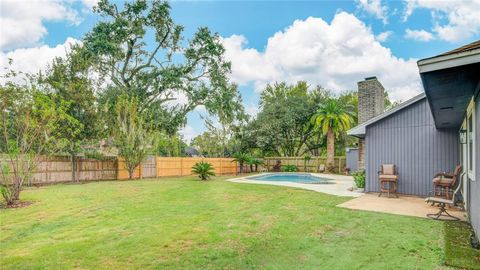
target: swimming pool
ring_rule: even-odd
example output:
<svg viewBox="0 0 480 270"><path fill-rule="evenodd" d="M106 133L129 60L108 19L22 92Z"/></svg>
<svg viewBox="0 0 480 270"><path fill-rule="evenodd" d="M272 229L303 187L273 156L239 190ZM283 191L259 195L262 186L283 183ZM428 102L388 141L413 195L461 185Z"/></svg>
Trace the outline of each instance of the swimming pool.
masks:
<svg viewBox="0 0 480 270"><path fill-rule="evenodd" d="M248 177L245 179L264 181L268 181L291 182L300 183L313 184L327 184L332 183L332 179L315 176L311 174L301 173L272 173L270 174L264 174Z"/></svg>

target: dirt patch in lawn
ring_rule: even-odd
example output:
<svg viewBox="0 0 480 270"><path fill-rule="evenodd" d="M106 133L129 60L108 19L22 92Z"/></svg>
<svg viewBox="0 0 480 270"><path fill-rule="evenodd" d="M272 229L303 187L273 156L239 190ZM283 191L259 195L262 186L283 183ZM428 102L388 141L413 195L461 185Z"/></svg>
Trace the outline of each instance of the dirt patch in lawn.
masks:
<svg viewBox="0 0 480 270"><path fill-rule="evenodd" d="M33 201L18 201L11 205L2 204L1 203L0 208L5 209L9 209L20 208L27 207L34 203Z"/></svg>

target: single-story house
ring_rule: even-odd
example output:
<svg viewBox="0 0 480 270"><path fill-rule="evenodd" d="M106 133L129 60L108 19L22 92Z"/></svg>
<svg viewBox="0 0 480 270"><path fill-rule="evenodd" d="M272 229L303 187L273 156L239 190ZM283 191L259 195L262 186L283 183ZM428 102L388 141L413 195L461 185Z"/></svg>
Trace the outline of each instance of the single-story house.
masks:
<svg viewBox="0 0 480 270"><path fill-rule="evenodd" d="M381 164L396 164L399 176L398 193L427 196L433 188L432 179L437 172L452 172L457 164L461 164L464 172L461 192L469 220L477 235L480 235L480 68L480 40L434 57L418 60L418 67L425 92L387 111L383 112L383 87L374 76L359 83L359 125L348 131L348 134L359 138L359 169L364 169L366 174L366 192L379 192L377 173Z"/></svg>

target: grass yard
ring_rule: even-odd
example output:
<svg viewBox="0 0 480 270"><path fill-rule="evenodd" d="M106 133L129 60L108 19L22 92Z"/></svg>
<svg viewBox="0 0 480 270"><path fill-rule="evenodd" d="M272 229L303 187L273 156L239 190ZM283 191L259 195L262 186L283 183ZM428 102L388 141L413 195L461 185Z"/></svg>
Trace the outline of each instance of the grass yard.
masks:
<svg viewBox="0 0 480 270"><path fill-rule="evenodd" d="M471 247L469 239L470 235L470 227L467 223L463 222L446 222L445 225L445 260L446 264L451 266L456 267L463 269L480 269L480 250L476 250Z"/></svg>
<svg viewBox="0 0 480 270"><path fill-rule="evenodd" d="M127 268L186 269L427 269L443 268L445 263L444 238L444 223L425 219L343 209L334 206L349 199L302 190L275 186L242 184L223 181L221 177L213 181L201 182L192 177L174 179L98 182L81 185L59 185L28 189L22 195L22 199L36 202L25 208L0 210L0 265L5 269L123 269Z"/></svg>

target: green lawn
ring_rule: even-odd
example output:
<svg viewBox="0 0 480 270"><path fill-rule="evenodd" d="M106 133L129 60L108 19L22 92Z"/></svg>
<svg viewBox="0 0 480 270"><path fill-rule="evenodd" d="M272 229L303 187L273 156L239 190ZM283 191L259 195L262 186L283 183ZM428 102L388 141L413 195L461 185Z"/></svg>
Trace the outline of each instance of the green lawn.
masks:
<svg viewBox="0 0 480 270"><path fill-rule="evenodd" d="M231 183L218 178L213 181L201 182L192 177L182 178L154 180L98 182L81 185L57 185L31 189L24 192L21 198L36 202L25 208L0 210L0 264L3 269L122 269L126 268L189 269L434 269L444 265L444 223L425 219L343 209L334 206L349 199L302 190L275 186Z"/></svg>

